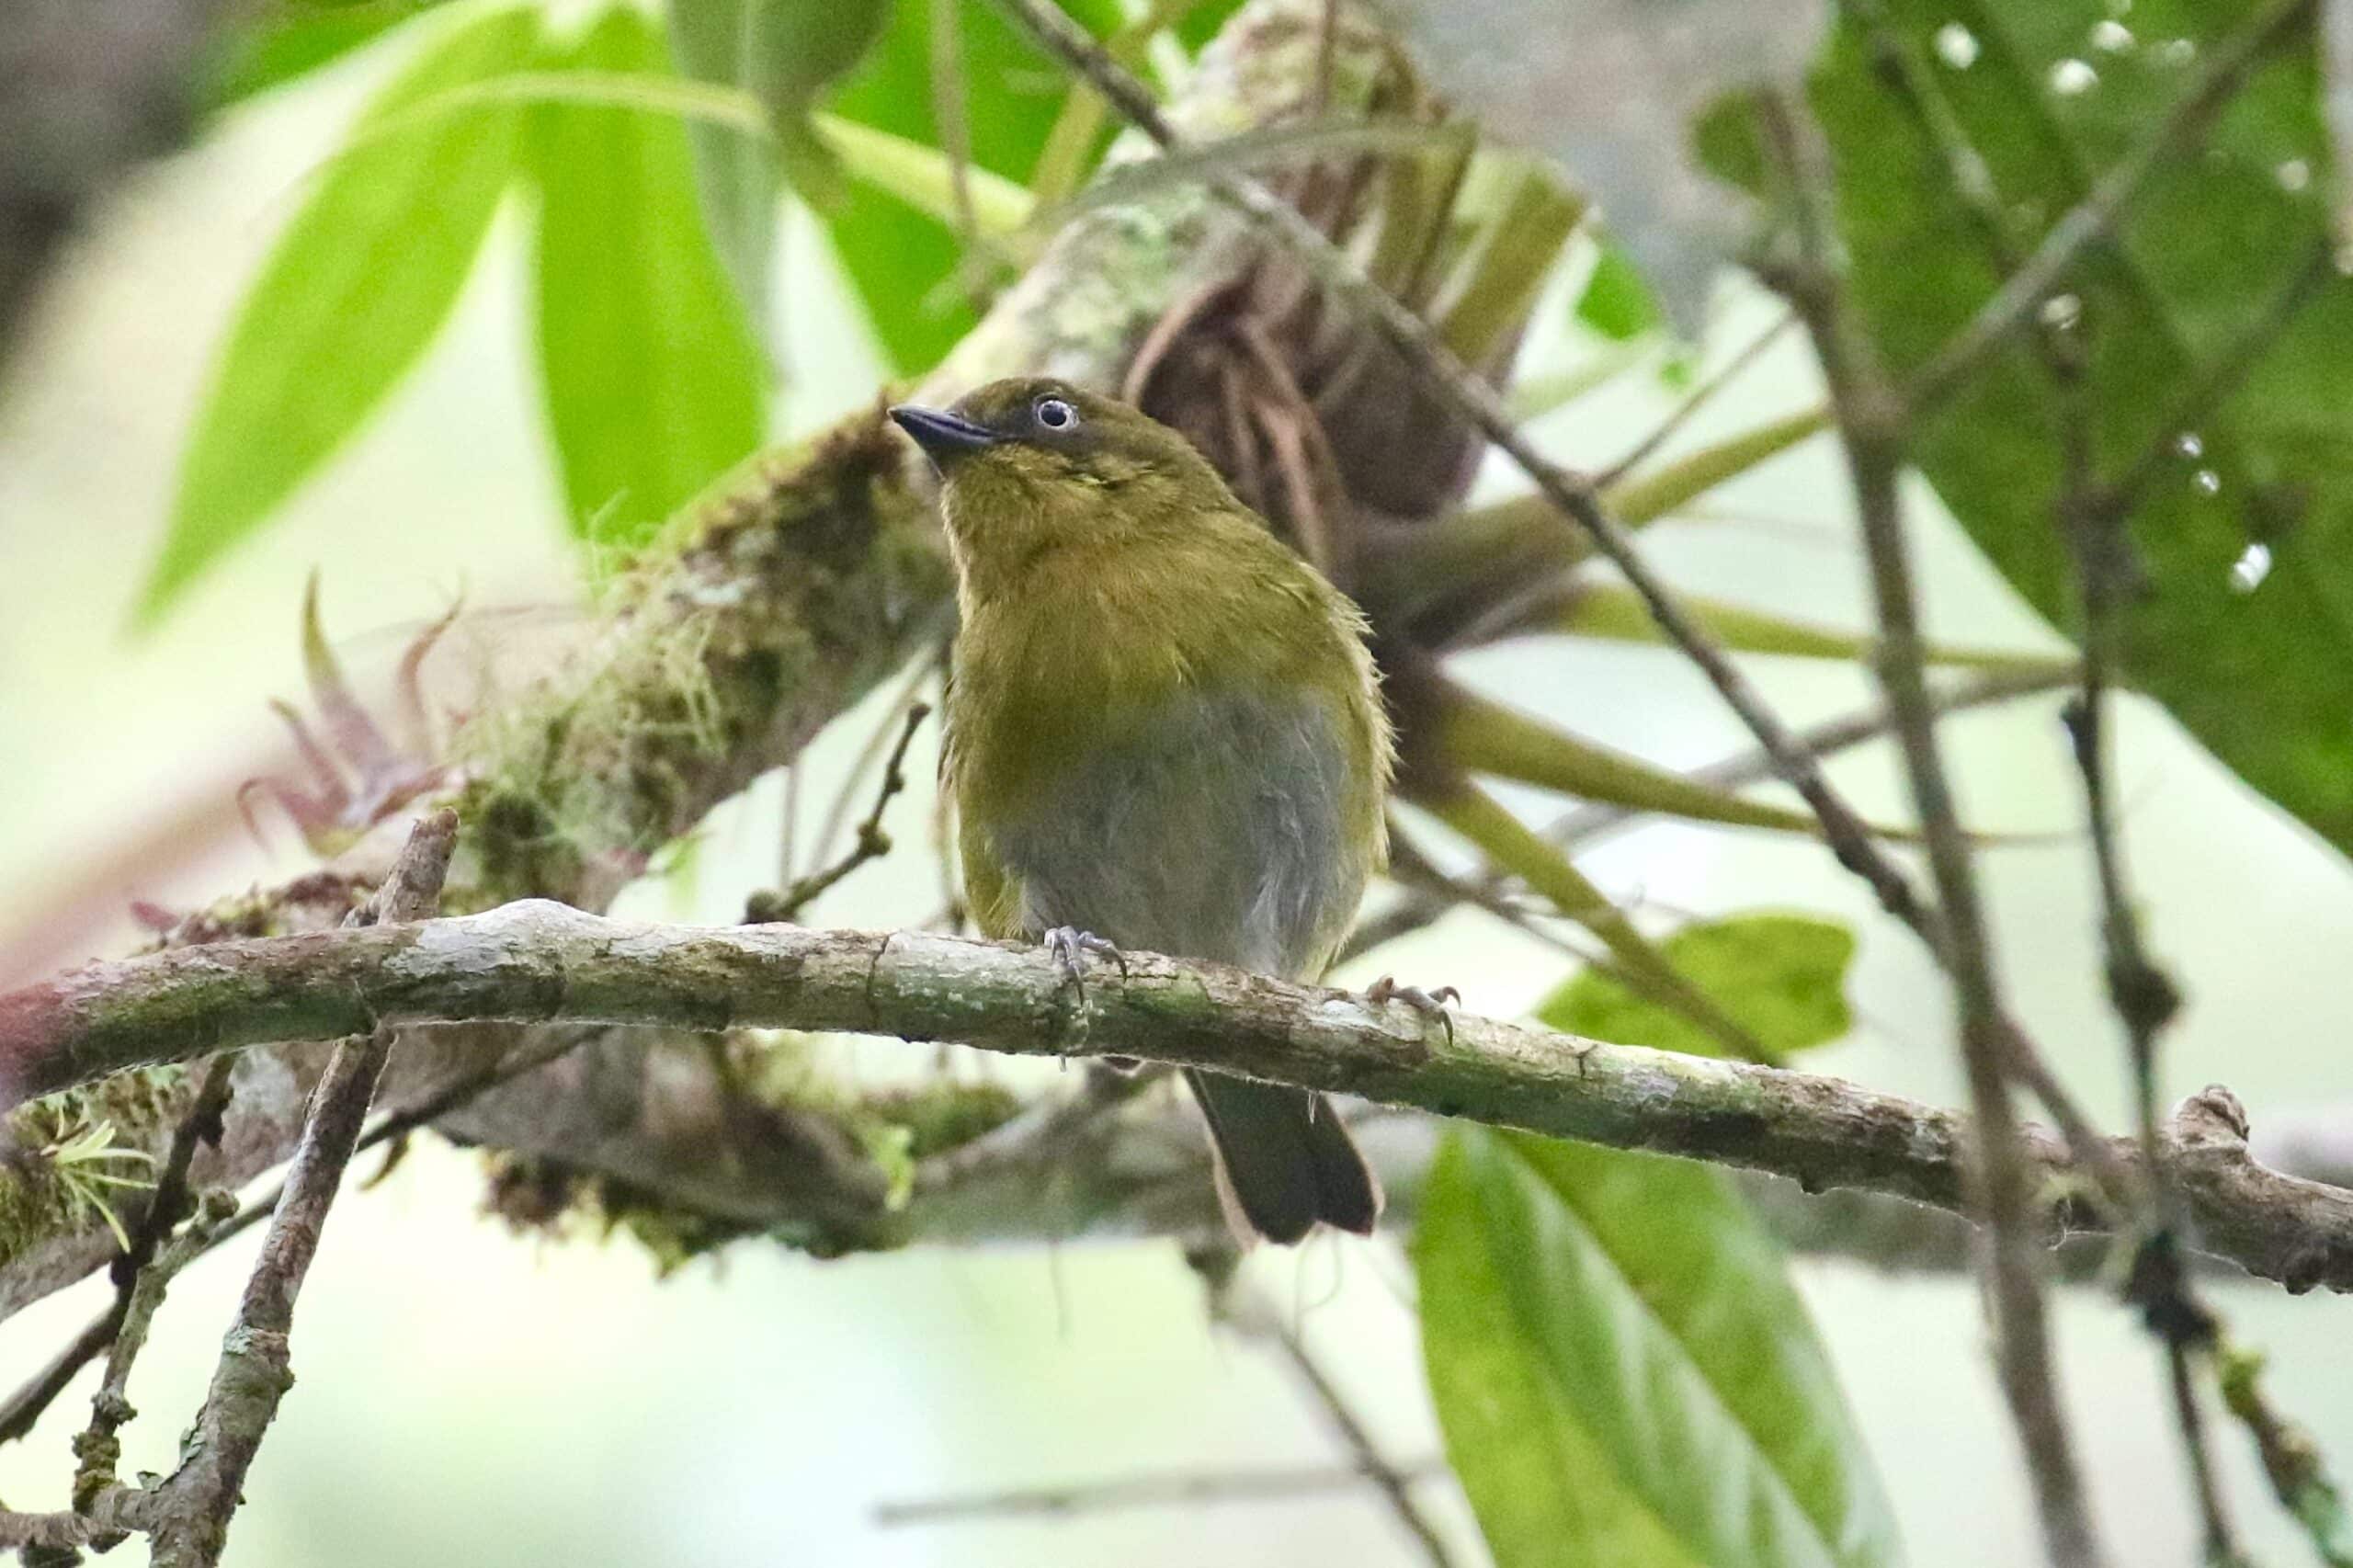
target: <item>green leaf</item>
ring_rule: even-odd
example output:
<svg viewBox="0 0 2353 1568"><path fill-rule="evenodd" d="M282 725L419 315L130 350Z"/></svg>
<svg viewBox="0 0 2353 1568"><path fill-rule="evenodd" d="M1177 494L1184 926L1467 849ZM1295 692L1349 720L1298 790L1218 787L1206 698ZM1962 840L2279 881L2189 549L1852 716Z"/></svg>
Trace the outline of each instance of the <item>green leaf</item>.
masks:
<svg viewBox="0 0 2353 1568"><path fill-rule="evenodd" d="M281 0L229 26L208 63L200 91L204 107L216 111L325 67L443 0Z"/></svg>
<svg viewBox="0 0 2353 1568"><path fill-rule="evenodd" d="M710 233L763 343L768 337L769 273L779 214L781 177L788 176L811 199L837 200L841 184L826 147L809 131L809 114L827 86L853 68L877 38L891 11L890 0L671 0L666 8L670 40L681 70L694 78L747 90L764 106L774 140L755 140L705 124L691 129L698 184Z"/></svg>
<svg viewBox="0 0 2353 1568"><path fill-rule="evenodd" d="M516 167L522 111L512 104L475 103L443 113L416 113L436 97L529 62L540 32L535 10L494 11L440 39L368 108L345 151L329 164L247 294L216 370L182 467L168 534L135 612L139 624L152 624L198 575L254 530L354 432L422 353L452 308ZM379 135L370 129L397 114L404 123Z"/></svg>
<svg viewBox="0 0 2353 1568"><path fill-rule="evenodd" d="M686 130L673 116L617 107L564 104L544 107L529 151L540 197L536 258L538 347L549 414L573 527L594 544L628 549L645 540L670 513L756 447L765 434L767 371L742 307L703 224ZM659 74L670 69L660 26L629 6L607 10L562 63L584 72Z"/></svg>
<svg viewBox="0 0 2353 1568"><path fill-rule="evenodd" d="M1499 1568L1865 1568L1903 1560L1890 1510L1822 1348L1774 1245L1721 1173L1701 1165L1464 1127L1449 1135L1427 1178L1415 1249L1427 1375L1448 1450Z"/></svg>
<svg viewBox="0 0 2353 1568"><path fill-rule="evenodd" d="M1616 516L1629 526L1640 526L1673 511L1817 434L1830 423L1827 405L1820 404L1765 421L1613 484L1603 495Z"/></svg>
<svg viewBox="0 0 2353 1568"><path fill-rule="evenodd" d="M813 115L812 129L839 160L843 172L944 224L955 221L952 162L938 149L831 115ZM1034 218L1036 205L1028 188L981 168L967 168L967 188L976 226L985 237L1014 239Z"/></svg>
<svg viewBox="0 0 2353 1568"><path fill-rule="evenodd" d="M1630 260L1616 246L1605 246L1576 303L1576 319L1612 341L1624 342L1651 335L1660 329L1665 322L1654 296Z"/></svg>
<svg viewBox="0 0 2353 1568"><path fill-rule="evenodd" d="M2198 154L2165 158L2122 226L2120 246L2094 245L2063 286L2085 348L2097 465L2112 480L2148 449L2173 445L2131 528L2142 582L2125 613L2125 674L2242 778L2345 851L2353 846L2353 284L2331 277L2213 416L2187 434L2164 427L2180 398L2327 241L2327 153L2308 18L2247 78ZM1889 7L1902 38L1950 103L1998 192L2018 249L2031 244L2187 91L2200 66L2266 6L2252 0L2141 0L2122 28L2100 0L1899 0ZM1850 21L1816 78L1814 102L1836 155L1842 222L1866 324L1893 367L1916 369L1979 308L1999 281L1981 228L1955 196L1944 167ZM2054 624L2073 625L2074 574L2054 513L2060 483L2059 403L2029 335L2022 335L1922 430L1915 457L1947 505L2015 588ZM1947 24L1965 29L1974 57L1964 70L1935 50ZM2054 92L2054 70L2069 60L2097 75L2082 92Z"/></svg>
<svg viewBox="0 0 2353 1568"><path fill-rule="evenodd" d="M1852 933L1836 923L1804 915L1761 912L1684 926L1659 945L1668 961L1770 1050L1780 1056L1836 1040L1852 1027L1843 984L1856 949ZM1631 991L1615 977L1590 967L1571 978L1540 1006L1539 1018L1555 1029L1615 1042L1700 1054L1722 1053L1713 1037L1684 1017Z"/></svg>
<svg viewBox="0 0 2353 1568"><path fill-rule="evenodd" d="M955 290L943 289L961 261L960 244L950 226L915 211L880 190L853 184L827 216L830 238L894 369L910 376L930 368L972 327L975 315ZM1016 35L990 6L969 6L960 19L972 161L976 167L1025 184L1057 119L1067 84L1065 73ZM899 0L880 42L834 97L831 109L840 117L915 142L938 146L929 70L930 0ZM1122 19L1117 0L1074 0L1063 8L1099 36L1117 30Z"/></svg>

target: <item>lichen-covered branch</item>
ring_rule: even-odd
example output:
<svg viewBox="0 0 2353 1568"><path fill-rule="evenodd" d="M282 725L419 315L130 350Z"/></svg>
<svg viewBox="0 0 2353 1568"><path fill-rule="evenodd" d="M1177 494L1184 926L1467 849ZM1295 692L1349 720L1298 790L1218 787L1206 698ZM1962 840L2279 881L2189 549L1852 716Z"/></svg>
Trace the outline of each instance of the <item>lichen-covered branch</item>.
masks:
<svg viewBox="0 0 2353 1568"><path fill-rule="evenodd" d="M1605 1044L1483 1018L1457 1018L1451 1039L1406 1009L1228 970L1131 955L1130 979L1090 983L1084 1000L1041 953L941 935L814 931L792 926L673 926L612 920L541 900L468 916L400 926L230 942L89 968L0 999L20 1051L88 1075L228 1048L348 1033L378 1022L574 1022L722 1030L757 1027L863 1033L1068 1059L1126 1055L1250 1075L1546 1133L1789 1175L1809 1187L1858 1187L1961 1210L1968 1122L1960 1115L1821 1075ZM2244 1115L2225 1093L2190 1100L2161 1141L2203 1249L2293 1289L2353 1290L2353 1192L2301 1181L2258 1166L2245 1151ZM2050 1132L2029 1127L2019 1140L2040 1192L2083 1189L2073 1154ZM2070 1226L2097 1229L2103 1218L2091 1205L2068 1199ZM2109 1152L2131 1167L2139 1156L2121 1140Z"/></svg>
<svg viewBox="0 0 2353 1568"><path fill-rule="evenodd" d="M950 572L923 496L910 483L906 452L881 420L878 403L793 449L756 457L685 514L605 599L585 650L551 678L494 701L464 727L455 759L463 834L446 903L460 910L541 896L600 909L652 857L756 778L791 760L818 731L934 639L950 610ZM1238 222L1199 186L1175 182L1074 217L917 394L942 398L999 375L1046 372L1113 387L1147 332L1182 301L1204 297L1251 264ZM1317 79L1318 0L1252 0L1231 19L1167 108L1173 121L1208 140L1308 112ZM114 1249L104 1225L70 1203L57 1184L0 1176L0 1314L104 1264ZM327 1047L305 1042L246 1055L219 1145L199 1154L192 1180L234 1186L287 1159ZM269 892L226 900L188 926L187 941L332 927L389 858L390 833L370 839L379 853ZM405 1039L395 1052L381 1098L393 1108L415 1104L499 1062L537 1054L525 1033L505 1026ZM109 1120L120 1143L160 1156L188 1109L193 1085L166 1073L133 1075L93 1089L52 1114ZM40 1090L0 1049L0 1109Z"/></svg>

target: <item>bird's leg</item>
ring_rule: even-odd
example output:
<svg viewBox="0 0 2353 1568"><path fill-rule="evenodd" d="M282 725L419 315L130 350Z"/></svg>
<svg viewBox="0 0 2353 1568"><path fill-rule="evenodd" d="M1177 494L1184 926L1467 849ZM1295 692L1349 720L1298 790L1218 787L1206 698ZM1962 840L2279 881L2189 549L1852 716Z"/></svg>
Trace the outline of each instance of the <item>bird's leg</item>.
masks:
<svg viewBox="0 0 2353 1568"><path fill-rule="evenodd" d="M1461 1002L1460 992L1452 985L1442 986L1432 992L1415 986L1400 984L1391 975L1382 975L1362 993L1364 1001L1379 1006L1392 1002L1404 1004L1427 1019L1435 1017L1445 1027L1449 1045L1453 1043L1453 1024L1445 1004Z"/></svg>
<svg viewBox="0 0 2353 1568"><path fill-rule="evenodd" d="M1084 977L1087 955L1094 954L1110 958L1117 965L1124 980L1128 973L1126 960L1119 948L1108 939L1069 926L1062 926L1045 931L1042 940L1050 955L1055 960L1068 980L1084 994Z"/></svg>

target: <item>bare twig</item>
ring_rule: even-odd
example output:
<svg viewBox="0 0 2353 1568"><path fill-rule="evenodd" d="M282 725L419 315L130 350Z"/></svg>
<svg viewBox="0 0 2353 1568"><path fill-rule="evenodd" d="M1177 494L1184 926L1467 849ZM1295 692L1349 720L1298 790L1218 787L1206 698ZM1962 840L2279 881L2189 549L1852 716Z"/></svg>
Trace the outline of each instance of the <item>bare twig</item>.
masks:
<svg viewBox="0 0 2353 1568"><path fill-rule="evenodd" d="M907 709L897 741L888 757L874 804L867 818L858 825L852 846L835 864L797 879L790 887L778 893L755 893L747 903L745 920L754 924L792 921L813 901L869 861L888 854L893 843L881 824L891 800L906 787L903 765L912 741L931 710L927 704L917 700Z"/></svg>
<svg viewBox="0 0 2353 1568"><path fill-rule="evenodd" d="M883 1527L938 1524L1019 1516L1063 1516L1135 1507L1203 1506L1236 1502L1280 1501L1360 1488L1371 1478L1367 1472L1337 1465L1226 1471L1188 1471L1132 1476L1105 1482L1014 1489L983 1494L877 1503L872 1510L875 1522ZM1396 1472L1408 1480L1442 1477L1447 1471L1441 1460L1427 1460Z"/></svg>
<svg viewBox="0 0 2353 1568"><path fill-rule="evenodd" d="M196 1424L183 1442L181 1465L169 1479L124 1496L117 1488L112 1510L97 1510L101 1496L76 1496L77 1507L116 1514L152 1535L151 1560L162 1568L209 1568L219 1561L247 1470L292 1376L288 1367L288 1341L295 1302L396 1033L389 1022L379 1021L367 1034L342 1041L321 1078L283 1189ZM458 831L457 813L444 809L420 821L367 910L354 913L354 927L400 926L429 917L437 906Z"/></svg>
<svg viewBox="0 0 2353 1568"><path fill-rule="evenodd" d="M81 1369L108 1351L123 1327L130 1297L124 1293L89 1321L54 1358L19 1388L0 1409L0 1440L24 1436ZM544 1066L575 1048L590 1030L564 1031L541 1051L492 1067L384 1119L361 1139L355 1153L402 1139L431 1124L486 1091ZM274 1212L285 1190L282 1183L205 1231L197 1256L215 1250Z"/></svg>
<svg viewBox="0 0 2353 1568"><path fill-rule="evenodd" d="M2121 651L2122 614L2140 579L2119 500L2097 486L2094 472L2094 412L2088 385L2092 320L2079 315L2065 344L2046 344L2045 354L2059 392L2061 483L2055 520L2075 560L2081 625L2082 682L2065 715L2086 801L2087 832L2101 903L2108 990L2125 1033L2147 1185L2146 1228L2127 1290L2159 1339L2204 1539L2206 1562L2227 1566L2241 1562L2208 1449L2191 1368L2191 1350L2211 1345L2216 1324L2192 1294L2177 1243L2181 1217L2159 1151L2156 1040L2179 1006L2178 991L2147 952L2127 880L2107 759L2106 716Z"/></svg>
<svg viewBox="0 0 2353 1568"><path fill-rule="evenodd" d="M1635 468L1649 459L1723 389L1752 367L1797 321L1792 314L1784 314L1749 341L1726 362L1694 386L1681 403L1616 461L1592 477L1591 483L1604 493L1620 483Z"/></svg>
<svg viewBox="0 0 2353 1568"><path fill-rule="evenodd" d="M832 798L812 846L813 858L821 861L829 858L868 777L880 759L885 758L908 711L920 702L919 693L929 676L945 668L950 643L945 635L934 642L926 654L906 665L904 678L892 694L887 716L873 726Z"/></svg>
<svg viewBox="0 0 2353 1568"><path fill-rule="evenodd" d="M1413 1539L1423 1560L1436 1568L1451 1568L1456 1561L1443 1536L1414 1495L1412 1476L1389 1463L1343 1392L1325 1375L1290 1324L1278 1321L1269 1325L1268 1335L1295 1375L1324 1413L1333 1430L1350 1452L1358 1469L1381 1494L1401 1528Z"/></svg>
<svg viewBox="0 0 2353 1568"><path fill-rule="evenodd" d="M2211 1568L2246 1568L2246 1560L2238 1550L2205 1437L2205 1416L2199 1403L2189 1346L2177 1341L2169 1341L2164 1348L2177 1426L2183 1436L2186 1459L2202 1527L2202 1562Z"/></svg>
<svg viewBox="0 0 2353 1568"><path fill-rule="evenodd" d="M0 1413L0 1429L9 1440L28 1435L47 1409L84 1368L108 1350L121 1324L128 1302L119 1296L98 1313L41 1369L21 1384Z"/></svg>
<svg viewBox="0 0 2353 1568"><path fill-rule="evenodd" d="M2008 1096L2014 1048L2001 1006L1968 843L1943 766L1930 700L1913 574L1897 488L1908 426L1894 387L1846 307L1839 276L1827 151L1802 106L1770 97L1762 103L1762 124L1790 178L1801 256L1782 283L1812 335L1830 388L1856 498L1880 629L1878 669L1896 726L1943 914L1945 965L1954 983L1963 1058L1975 1119L1974 1198L1986 1226L1984 1263L2000 1378L2034 1482L2047 1552L2060 1568L2087 1568L2105 1561L2090 1519L2058 1392L2031 1221L2031 1173Z"/></svg>
<svg viewBox="0 0 2353 1568"><path fill-rule="evenodd" d="M2119 218L2155 170L2197 138L2234 96L2257 61L2288 28L2309 17L2314 0L2277 0L2208 61L2198 79L2153 131L2104 175L2085 199L2055 222L2034 251L1957 335L1913 377L1903 402L1916 415L1929 412L1947 399L1990 354L2039 311L2044 300L2086 250L2111 236Z"/></svg>
<svg viewBox="0 0 2353 1568"><path fill-rule="evenodd" d="M210 1247L220 1227L235 1211L234 1197L216 1188L205 1194L189 1223L142 1268L119 1313L108 1312L115 1332L100 1389L93 1395L91 1419L74 1445L78 1462L72 1493L77 1507L86 1510L100 1493L115 1484L119 1451L119 1428L136 1415L128 1399L128 1380L172 1278Z"/></svg>

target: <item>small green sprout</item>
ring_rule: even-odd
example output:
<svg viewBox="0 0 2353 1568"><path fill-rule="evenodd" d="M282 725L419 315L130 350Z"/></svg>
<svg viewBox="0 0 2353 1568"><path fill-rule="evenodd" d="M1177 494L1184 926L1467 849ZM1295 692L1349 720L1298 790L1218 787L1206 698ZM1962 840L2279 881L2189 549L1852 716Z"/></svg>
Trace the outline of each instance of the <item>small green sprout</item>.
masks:
<svg viewBox="0 0 2353 1568"><path fill-rule="evenodd" d="M128 1253L132 1243L107 1195L108 1187L153 1188L153 1181L107 1167L119 1164L154 1165L154 1156L143 1150L115 1145L115 1126L110 1119L86 1124L40 1151L51 1162L72 1201L77 1221L86 1212L95 1214L105 1222L120 1248Z"/></svg>

